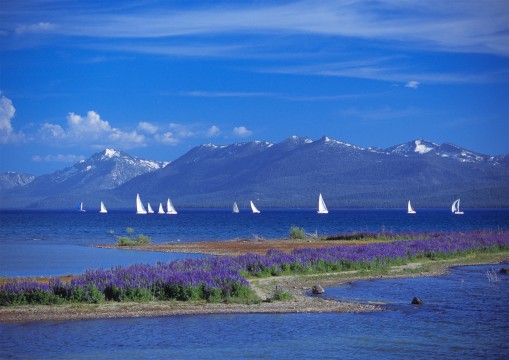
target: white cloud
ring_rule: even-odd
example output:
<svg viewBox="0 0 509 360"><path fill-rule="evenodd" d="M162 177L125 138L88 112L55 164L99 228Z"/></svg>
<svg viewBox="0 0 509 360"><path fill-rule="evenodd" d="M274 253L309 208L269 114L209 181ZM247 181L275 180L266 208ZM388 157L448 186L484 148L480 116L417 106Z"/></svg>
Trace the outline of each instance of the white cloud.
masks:
<svg viewBox="0 0 509 360"><path fill-rule="evenodd" d="M406 83L405 87L409 88L416 89L420 86L420 82L416 81L410 81Z"/></svg>
<svg viewBox="0 0 509 360"><path fill-rule="evenodd" d="M191 126L182 124L174 123L170 123L169 126L170 130L172 130L178 138L187 138L194 137L198 134L196 132L191 130Z"/></svg>
<svg viewBox="0 0 509 360"><path fill-rule="evenodd" d="M36 155L32 156L32 160L35 162L55 162L70 163L74 163L85 159L85 157L81 155L67 154L59 154L55 155L48 155L44 156Z"/></svg>
<svg viewBox="0 0 509 360"><path fill-rule="evenodd" d="M241 127L234 127L233 131L234 135L241 137L246 137L251 136L253 132L249 130L245 127L243 126L239 126Z"/></svg>
<svg viewBox="0 0 509 360"><path fill-rule="evenodd" d="M62 138L66 135L64 129L59 125L46 123L42 125L42 126L39 130L40 137L44 140L50 140Z"/></svg>
<svg viewBox="0 0 509 360"><path fill-rule="evenodd" d="M148 134L153 134L157 133L158 129L158 127L148 122L141 122L138 124L138 128L139 130Z"/></svg>
<svg viewBox="0 0 509 360"><path fill-rule="evenodd" d="M86 117L83 117L74 113L69 113L67 119L70 131L73 135L77 137L88 136L101 137L102 134L112 132L112 129L108 121L102 120L99 114L94 111L88 111Z"/></svg>
<svg viewBox="0 0 509 360"><path fill-rule="evenodd" d="M15 132L11 122L14 116L16 110L12 103L10 99L4 96L1 96L0 101L0 143L8 143L20 141L26 138L22 132L16 133Z"/></svg>
<svg viewBox="0 0 509 360"><path fill-rule="evenodd" d="M166 132L162 134L156 134L155 137L156 140L161 143L171 145L176 145L180 143L180 140L174 137L174 134L171 132Z"/></svg>
<svg viewBox="0 0 509 360"><path fill-rule="evenodd" d="M130 148L140 146L145 146L145 136L138 134L135 130L130 132L125 132L118 129L113 129L113 131L109 134L109 138L113 143L118 144L123 144L123 148Z"/></svg>
<svg viewBox="0 0 509 360"><path fill-rule="evenodd" d="M221 131L219 127L215 125L212 125L206 132L206 137L215 137L220 135L221 133Z"/></svg>
<svg viewBox="0 0 509 360"><path fill-rule="evenodd" d="M125 149L144 146L146 138L143 134L139 134L136 130L129 131L125 131L111 126L108 121L101 119L100 115L94 111L88 111L86 117L72 112L67 115L67 126L63 127L57 124L44 123L39 130L40 139L47 142L58 140L60 144L79 144L84 146L103 147L109 146L120 147Z"/></svg>

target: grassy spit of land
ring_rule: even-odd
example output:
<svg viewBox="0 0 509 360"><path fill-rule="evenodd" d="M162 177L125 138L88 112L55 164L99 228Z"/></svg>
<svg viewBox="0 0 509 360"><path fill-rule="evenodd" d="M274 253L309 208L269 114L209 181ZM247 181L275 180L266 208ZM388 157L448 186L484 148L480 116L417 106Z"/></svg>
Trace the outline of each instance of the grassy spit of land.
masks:
<svg viewBox="0 0 509 360"><path fill-rule="evenodd" d="M376 305L338 302L327 298L327 292L319 297L309 297L311 286L318 284L325 288L343 283L364 279L375 279L383 277L400 277L433 276L443 274L450 266L476 264L495 264L509 260L509 253L507 248L496 251L469 251L446 257L428 251L427 255L389 263L375 266L354 266L349 268L321 267L316 271L299 271L284 267L278 270L274 268L266 268L254 275L247 275L248 282L259 300L246 303L231 302L181 301L152 301L140 302L124 301L120 302L108 301L97 304L79 303L65 303L61 305L32 305L5 307L0 305L0 322L14 322L56 320L71 320L118 317L156 316L221 313L279 313L312 312L360 312L381 310L384 306ZM287 251L294 249L300 249L302 245L321 245L313 247L331 246L335 249L338 245L336 241L314 240L276 240L278 244L284 243ZM242 240L235 242L223 242L223 247L229 247L234 243L245 244ZM284 252L272 252L272 261ZM266 241L254 242L247 243L268 245ZM343 242L344 244L354 245L351 241ZM368 239L369 244L377 239ZM71 281L72 276L62 281ZM409 303L411 298L415 294L409 294ZM195 245L204 246L203 242ZM305 252L309 250L299 250Z"/></svg>

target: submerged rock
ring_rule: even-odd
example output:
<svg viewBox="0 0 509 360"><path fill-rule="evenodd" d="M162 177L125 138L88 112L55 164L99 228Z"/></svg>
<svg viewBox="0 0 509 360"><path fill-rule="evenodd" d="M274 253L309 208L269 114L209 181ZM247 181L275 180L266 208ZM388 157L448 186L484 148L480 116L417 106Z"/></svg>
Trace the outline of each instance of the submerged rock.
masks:
<svg viewBox="0 0 509 360"><path fill-rule="evenodd" d="M322 294L326 291L319 285L314 285L312 288L312 293L315 294Z"/></svg>
<svg viewBox="0 0 509 360"><path fill-rule="evenodd" d="M412 300L411 304L419 305L423 304L423 302L420 298L416 297L415 296Z"/></svg>

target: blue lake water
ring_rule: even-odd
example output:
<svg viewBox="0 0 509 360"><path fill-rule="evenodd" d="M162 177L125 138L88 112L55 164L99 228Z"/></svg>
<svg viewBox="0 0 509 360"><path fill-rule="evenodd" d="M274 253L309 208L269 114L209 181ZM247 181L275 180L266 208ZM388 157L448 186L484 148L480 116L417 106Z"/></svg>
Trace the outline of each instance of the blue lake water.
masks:
<svg viewBox="0 0 509 360"><path fill-rule="evenodd" d="M489 282L485 273L491 266L457 268L449 275L437 278L393 279L360 282L326 289L326 297L344 300L383 302L388 311L365 314L246 314L210 315L7 324L0 324L0 358L174 358L178 359L257 358L289 359L319 357L324 359L413 358L508 359L509 350L506 339L509 326L507 275L499 275L500 282ZM159 215L138 216L129 212L111 212L106 215L90 212L0 211L0 276L59 275L82 272L86 269L136 263L155 263L194 255L156 253L94 248L89 245L100 243L114 243L116 235L124 235L127 227L133 227L136 234L150 235L154 243L236 239L241 238L286 238L292 225L298 226L318 235L365 231L465 231L477 229L509 230L509 210L465 210L465 215L456 216L445 210L420 210L416 215L408 215L402 210L332 210L327 216L319 215L313 210L271 210L255 215L245 212L235 215L228 211L183 209L177 216ZM426 304L420 306L408 305L414 295L421 297Z"/></svg>
<svg viewBox="0 0 509 360"><path fill-rule="evenodd" d="M214 210L184 210L179 211L179 215L137 215L131 212L111 212L107 214L100 214L96 212L8 211L0 211L0 242L13 241L41 241L62 244L82 245L100 243L114 243L114 235L125 235L125 229L130 226L135 232L151 236L153 242L224 240L239 238L280 238L287 237L291 226L303 227L307 232L321 235L349 232L372 231L462 231L476 229L509 229L509 209L495 210L465 210L465 215L455 215L447 210L420 210L417 214L409 215L403 210L332 210L326 215L319 215L313 210L269 210L257 215L245 212L233 215L230 211Z"/></svg>
<svg viewBox="0 0 509 360"><path fill-rule="evenodd" d="M367 231L463 231L477 229L509 229L509 210L482 210L466 209L464 215L452 215L448 209L419 210L417 214L408 215L405 210L350 210L332 209L328 215L318 215L315 210L308 209L292 210L268 210L256 215L246 211L236 214L223 210L207 210L179 209L179 215L137 215L131 212L122 211L100 214L96 212L32 211L0 211L0 276L61 275L80 272L87 268L106 267L131 264L138 262L154 264L159 261L170 261L183 255L91 248L92 243L114 244L118 235L126 235L126 228L132 227L136 234L149 235L154 243L201 241L211 240L215 241L242 238L250 239L261 238L287 238L291 226L302 227L306 232L321 235Z"/></svg>
<svg viewBox="0 0 509 360"><path fill-rule="evenodd" d="M507 333L509 329L509 308L506 303L509 296L509 275L498 274L499 282L489 282L485 271L501 267L492 265L454 268L451 274L435 278L389 279L362 281L342 286L327 288L325 296L336 299L383 302L388 311L363 314L239 314L186 316L58 322L45 322L14 324L0 324L0 358L102 358L123 359L127 358L180 359L301 359L305 358L336 359L507 359L509 352ZM425 303L419 306L409 304L413 296L419 296Z"/></svg>

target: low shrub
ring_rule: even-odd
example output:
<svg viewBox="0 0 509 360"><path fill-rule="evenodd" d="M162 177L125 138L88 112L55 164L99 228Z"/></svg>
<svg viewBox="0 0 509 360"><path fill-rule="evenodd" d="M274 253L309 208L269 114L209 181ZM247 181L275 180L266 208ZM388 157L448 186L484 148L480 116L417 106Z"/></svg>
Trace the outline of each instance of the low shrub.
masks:
<svg viewBox="0 0 509 360"><path fill-rule="evenodd" d="M280 289L276 289L273 295L270 300L273 301L288 301L294 299L294 296L291 294Z"/></svg>
<svg viewBox="0 0 509 360"><path fill-rule="evenodd" d="M292 226L290 229L289 238L294 239L304 239L305 237L305 233L304 229L300 228L296 226Z"/></svg>
<svg viewBox="0 0 509 360"><path fill-rule="evenodd" d="M117 239L117 245L120 246L135 246L149 244L151 243L151 238L148 236L141 234L140 234L133 236L134 230L133 228L127 227L126 232L130 235L128 236L118 236Z"/></svg>

